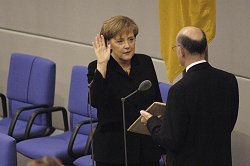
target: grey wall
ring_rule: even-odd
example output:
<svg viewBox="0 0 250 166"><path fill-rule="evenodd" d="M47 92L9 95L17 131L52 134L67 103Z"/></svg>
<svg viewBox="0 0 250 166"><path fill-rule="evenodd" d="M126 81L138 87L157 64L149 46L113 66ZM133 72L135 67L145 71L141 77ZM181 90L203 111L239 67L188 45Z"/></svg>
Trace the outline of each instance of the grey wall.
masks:
<svg viewBox="0 0 250 166"><path fill-rule="evenodd" d="M167 82L164 62L163 62L160 54L159 39L158 0L129 0L125 1L111 0L26 0L19 1L13 0L0 0L0 92L6 92L6 86L10 55L13 52L19 52L36 55L50 59L56 62L57 66L56 87L55 105L59 105L67 107L68 94L71 69L73 65L87 65L90 61L96 59L90 44L99 31L103 21L108 18L114 15L125 15L134 19L137 23L140 29L139 35L137 39L137 52L148 54L153 58L159 81ZM248 159L247 154L250 154L250 121L248 121L250 104L247 97L250 93L250 58L248 54L250 51L249 43L250 25L250 1L246 0L217 0L217 28L216 37L209 47L209 61L214 66L233 73L237 76L240 92L240 108L238 120L232 138L233 162L235 166L246 166ZM60 116L53 116L55 126L62 128L62 121Z"/></svg>

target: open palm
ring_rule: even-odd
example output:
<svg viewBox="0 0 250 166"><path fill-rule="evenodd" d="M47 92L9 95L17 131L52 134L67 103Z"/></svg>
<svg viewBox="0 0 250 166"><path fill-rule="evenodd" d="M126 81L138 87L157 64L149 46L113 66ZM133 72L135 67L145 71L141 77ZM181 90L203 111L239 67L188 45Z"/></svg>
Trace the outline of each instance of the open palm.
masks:
<svg viewBox="0 0 250 166"><path fill-rule="evenodd" d="M106 46L104 37L103 36L98 34L95 39L95 42L92 42L93 47L96 55L97 61L99 63L107 63L109 61L110 57L110 49L111 51L110 45Z"/></svg>

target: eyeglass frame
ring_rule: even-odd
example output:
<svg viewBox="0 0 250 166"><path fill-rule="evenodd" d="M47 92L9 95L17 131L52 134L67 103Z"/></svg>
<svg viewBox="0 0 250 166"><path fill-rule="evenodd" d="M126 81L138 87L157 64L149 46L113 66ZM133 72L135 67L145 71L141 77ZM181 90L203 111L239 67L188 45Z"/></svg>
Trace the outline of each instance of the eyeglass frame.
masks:
<svg viewBox="0 0 250 166"><path fill-rule="evenodd" d="M174 51L175 51L177 47L183 47L180 45L176 45L171 48L173 52Z"/></svg>

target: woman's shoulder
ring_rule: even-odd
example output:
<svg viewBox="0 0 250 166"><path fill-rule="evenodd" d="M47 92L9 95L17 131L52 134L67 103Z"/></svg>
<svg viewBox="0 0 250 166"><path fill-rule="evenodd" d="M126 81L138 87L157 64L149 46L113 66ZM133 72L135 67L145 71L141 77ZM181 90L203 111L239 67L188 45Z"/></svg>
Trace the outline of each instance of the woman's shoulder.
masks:
<svg viewBox="0 0 250 166"><path fill-rule="evenodd" d="M140 54L138 53L134 55L136 58L137 59L140 61L151 61L152 60L150 56L145 54Z"/></svg>
<svg viewBox="0 0 250 166"><path fill-rule="evenodd" d="M95 60L93 61L88 64L88 68L96 68L97 64L97 60Z"/></svg>
<svg viewBox="0 0 250 166"><path fill-rule="evenodd" d="M133 54L137 57L146 58L150 58L150 56L145 54L137 53Z"/></svg>

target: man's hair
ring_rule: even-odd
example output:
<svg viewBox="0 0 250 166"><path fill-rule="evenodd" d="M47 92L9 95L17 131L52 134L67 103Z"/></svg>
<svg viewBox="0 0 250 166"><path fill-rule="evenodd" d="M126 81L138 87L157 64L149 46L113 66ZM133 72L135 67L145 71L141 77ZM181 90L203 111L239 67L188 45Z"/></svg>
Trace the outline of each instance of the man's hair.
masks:
<svg viewBox="0 0 250 166"><path fill-rule="evenodd" d="M205 33L201 30L203 35L202 39L200 40L194 40L189 37L185 35L182 35L182 34L178 37L177 42L191 54L204 54L207 48L207 41Z"/></svg>
<svg viewBox="0 0 250 166"><path fill-rule="evenodd" d="M138 27L135 22L131 19L125 16L114 16L105 21L104 22L102 26L100 34L104 36L105 40L105 41L109 40L119 34L125 31L125 32L130 33L131 31L134 35L136 37L138 33Z"/></svg>

